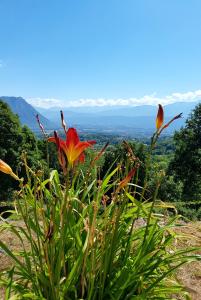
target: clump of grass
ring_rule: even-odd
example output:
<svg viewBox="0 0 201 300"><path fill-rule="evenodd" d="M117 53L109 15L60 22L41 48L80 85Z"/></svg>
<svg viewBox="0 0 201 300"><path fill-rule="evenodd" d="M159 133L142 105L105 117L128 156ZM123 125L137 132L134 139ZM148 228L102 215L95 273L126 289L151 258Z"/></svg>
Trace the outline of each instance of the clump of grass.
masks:
<svg viewBox="0 0 201 300"><path fill-rule="evenodd" d="M91 160L91 167L84 174L76 163L82 153L70 152L77 151L78 138L67 141L71 145L66 150L56 133L53 141L57 144L59 160L64 172L63 178L56 169L51 171L49 177L44 180L42 172L35 173L25 164L27 175L27 182L20 181L21 189L16 200L16 213L24 222L24 226L17 226L4 219L0 226L0 230L11 230L22 244L22 250L17 253L12 251L0 240L0 246L12 259L15 265L9 270L5 270L1 276L1 284L6 287L6 299L26 299L47 299L52 300L65 299L72 300L77 299L95 300L112 299L116 300L133 299L172 299L172 294L187 295L183 287L179 285L175 277L175 270L185 263L199 258L193 254L194 248L186 250L176 249L174 244L175 234L172 229L178 217L169 218L164 224L164 218L162 214L158 215L154 212L155 207L163 206L157 200L157 192L161 182L157 183L156 190L150 202L143 198L146 187L142 188L140 200L136 200L136 184L128 184L132 176L137 176L137 169L140 165L128 166L123 171L119 165L116 169L110 169L101 182L99 179L96 164L96 158ZM151 151L154 146L162 128L161 115L157 123L157 131L152 138ZM151 152L148 158L146 174L151 166ZM63 124L66 134L68 134L65 124ZM138 220L142 220L141 225ZM97 158L101 157L98 153Z"/></svg>

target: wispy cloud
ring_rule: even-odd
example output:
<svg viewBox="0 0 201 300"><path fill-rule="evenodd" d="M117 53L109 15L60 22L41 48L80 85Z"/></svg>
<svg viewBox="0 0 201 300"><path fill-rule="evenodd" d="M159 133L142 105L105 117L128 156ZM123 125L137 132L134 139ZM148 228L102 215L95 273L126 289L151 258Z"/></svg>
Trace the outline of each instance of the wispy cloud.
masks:
<svg viewBox="0 0 201 300"><path fill-rule="evenodd" d="M39 97L35 98L28 98L27 101L32 105L36 107L47 108L58 107L62 107L66 106L66 104L64 100L57 99L53 98L42 98Z"/></svg>
<svg viewBox="0 0 201 300"><path fill-rule="evenodd" d="M0 59L0 68L4 67L3 66L3 60Z"/></svg>
<svg viewBox="0 0 201 300"><path fill-rule="evenodd" d="M176 102L191 102L196 101L201 99L201 89L199 90L182 93L177 92L163 97L157 97L156 93L137 98L133 97L129 98L106 99L104 98L88 99L86 98L75 100L70 101L52 98L29 98L28 101L31 104L37 107L45 108L58 107L62 108L67 107L88 107L88 106L92 107L97 106L101 107L106 106L128 106L151 105L155 105L159 104L165 105L170 104Z"/></svg>

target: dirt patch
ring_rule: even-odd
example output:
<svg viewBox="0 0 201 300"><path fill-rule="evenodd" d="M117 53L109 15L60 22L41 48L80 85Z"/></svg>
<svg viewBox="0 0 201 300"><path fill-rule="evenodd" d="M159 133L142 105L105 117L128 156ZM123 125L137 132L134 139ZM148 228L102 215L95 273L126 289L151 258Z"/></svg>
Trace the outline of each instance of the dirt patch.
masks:
<svg viewBox="0 0 201 300"><path fill-rule="evenodd" d="M19 239L9 230L4 229L6 230L2 231L0 231L0 240L5 243L10 250L14 252L15 251L17 252L21 250L22 248L22 246ZM13 263L12 259L7 256L3 250L3 249L0 248L0 273L9 268L12 267ZM24 222L20 221L11 221L13 225L25 227ZM3 288L0 288L0 298L1 300L5 299L5 292Z"/></svg>
<svg viewBox="0 0 201 300"><path fill-rule="evenodd" d="M190 294L192 298L192 300L201 300L201 261L199 262L193 262L186 264L179 269L177 273L178 280L184 285L186 289ZM181 234L182 238L177 240L176 242L177 244L177 248L185 249L187 247L200 247L200 251L197 251L197 254L201 255L201 222L192 222L194 223L189 223L180 227L177 227L175 230L176 232Z"/></svg>

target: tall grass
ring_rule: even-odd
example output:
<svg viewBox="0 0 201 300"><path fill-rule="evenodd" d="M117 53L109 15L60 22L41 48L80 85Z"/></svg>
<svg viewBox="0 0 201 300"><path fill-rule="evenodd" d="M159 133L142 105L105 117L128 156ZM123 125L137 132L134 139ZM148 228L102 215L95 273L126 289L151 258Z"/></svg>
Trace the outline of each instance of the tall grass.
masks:
<svg viewBox="0 0 201 300"><path fill-rule="evenodd" d="M178 250L175 246L175 233L173 228L178 217L172 217L165 220L164 215L156 213L156 207L166 207L157 200L157 191L161 181L157 183L156 190L150 202L144 199L145 188L139 187L135 184L128 184L132 176L138 177L137 165L127 165L124 172L120 167L110 170L100 182L96 160L92 160L90 168L84 173L75 166L68 166L64 177L55 170L51 170L49 178L44 180L42 170L35 173L27 166L25 158L25 164L27 175L27 182L20 182L21 189L16 200L16 216L24 222L19 224L5 220L0 225L0 231L10 230L21 244L21 250L13 253L6 244L0 241L0 246L14 262L12 268L1 273L1 284L6 287L6 294L5 299L25 299L72 300L79 299L94 300L167 299L173 299L172 295L178 293L189 299L187 294L177 281L175 275L175 270L184 263L198 259L193 253L194 249ZM146 172L148 173L151 166L151 153L150 153ZM138 192L142 197L135 197Z"/></svg>

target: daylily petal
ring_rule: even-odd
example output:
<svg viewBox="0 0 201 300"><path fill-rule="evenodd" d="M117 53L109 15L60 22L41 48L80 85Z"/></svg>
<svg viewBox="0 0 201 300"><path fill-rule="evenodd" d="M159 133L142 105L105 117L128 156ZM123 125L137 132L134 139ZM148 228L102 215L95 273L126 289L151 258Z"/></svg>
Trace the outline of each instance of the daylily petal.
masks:
<svg viewBox="0 0 201 300"><path fill-rule="evenodd" d="M71 166L77 161L83 162L84 160L84 156L83 151L87 148L95 144L97 142L95 141L91 141L81 142L79 139L77 132L75 128L69 128L66 134L66 141L63 140L59 138L56 132L54 133L54 137L47 138L49 142L53 142L57 144L57 146L59 154L59 160L62 165L63 165L64 159L63 154L64 152L66 156L68 161Z"/></svg>
<svg viewBox="0 0 201 300"><path fill-rule="evenodd" d="M85 142L80 142L76 145L75 150L78 154L79 152L79 155L87 148L95 144L97 142L93 141L87 141Z"/></svg>
<svg viewBox="0 0 201 300"><path fill-rule="evenodd" d="M156 127L158 131L161 127L163 123L164 119L164 115L163 108L161 104L159 104L159 105L156 121Z"/></svg>
<svg viewBox="0 0 201 300"><path fill-rule="evenodd" d="M84 150L92 145L91 143L85 142L80 142L74 147L72 147L72 144L67 148L65 153L66 153L68 160L71 165L78 159Z"/></svg>
<svg viewBox="0 0 201 300"><path fill-rule="evenodd" d="M58 146L56 147L60 148L65 152L67 147L66 146L66 142L58 137L58 134L56 138L56 136L54 137L49 137L48 140L49 142L53 142Z"/></svg>
<svg viewBox="0 0 201 300"><path fill-rule="evenodd" d="M77 131L75 128L69 128L66 134L66 146L69 147L73 147L80 141L78 136Z"/></svg>
<svg viewBox="0 0 201 300"><path fill-rule="evenodd" d="M54 142L57 146L58 154L58 158L59 162L63 169L64 170L66 166L66 162L65 157L63 152L65 152L66 148L66 142L59 138L59 137L56 131L54 133L54 137L52 137L48 138L49 143L50 142Z"/></svg>

